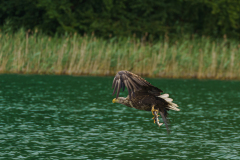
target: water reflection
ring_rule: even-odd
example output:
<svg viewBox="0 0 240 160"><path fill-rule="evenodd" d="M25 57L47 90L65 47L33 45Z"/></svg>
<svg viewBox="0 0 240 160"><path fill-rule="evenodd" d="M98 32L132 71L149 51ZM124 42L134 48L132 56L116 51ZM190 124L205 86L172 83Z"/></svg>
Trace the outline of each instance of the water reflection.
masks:
<svg viewBox="0 0 240 160"><path fill-rule="evenodd" d="M171 95L174 100L181 108L180 112L170 112L171 130L173 131L168 136L164 126L158 128L151 120L152 116L150 112L141 111L126 107L119 104L112 104L111 87L112 77L83 77L61 76L34 76L12 75L0 75L0 124L1 128L0 133L0 158L5 159L60 159L111 159L115 158L122 159L134 159L138 158L147 159L223 159L240 159L239 153L240 149L240 116L238 111L240 104L239 100L240 96L238 81L184 80L148 79L152 84L157 86ZM122 97L128 93L121 93Z"/></svg>

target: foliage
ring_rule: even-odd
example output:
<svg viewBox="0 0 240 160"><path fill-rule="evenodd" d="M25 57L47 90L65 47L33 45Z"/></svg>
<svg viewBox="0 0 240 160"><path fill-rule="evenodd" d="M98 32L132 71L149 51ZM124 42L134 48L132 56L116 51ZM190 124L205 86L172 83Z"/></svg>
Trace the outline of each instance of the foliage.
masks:
<svg viewBox="0 0 240 160"><path fill-rule="evenodd" d="M56 33L75 32L83 34L85 33L90 34L94 32L95 35L106 37L117 36L126 37L134 35L142 37L147 33L149 38L158 38L168 32L170 36L181 36L186 33L204 35L208 35L221 37L226 34L230 37L239 37L240 25L240 1L234 0L137 0L133 1L123 0L40 0L14 0L0 1L0 2L0 23L1 27L5 32L18 30L21 26L26 29L38 29L46 33L53 35Z"/></svg>

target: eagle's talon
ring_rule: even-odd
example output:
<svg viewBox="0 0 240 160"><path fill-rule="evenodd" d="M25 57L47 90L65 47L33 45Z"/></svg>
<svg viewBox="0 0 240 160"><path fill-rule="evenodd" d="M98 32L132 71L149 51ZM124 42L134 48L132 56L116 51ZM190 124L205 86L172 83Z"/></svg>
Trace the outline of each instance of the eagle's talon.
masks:
<svg viewBox="0 0 240 160"><path fill-rule="evenodd" d="M156 122L155 119L155 117L151 118L154 120L154 124Z"/></svg>
<svg viewBox="0 0 240 160"><path fill-rule="evenodd" d="M156 117L151 118L154 119L154 123L156 123L156 118ZM157 119L158 123L159 121L159 119ZM159 115L158 116L159 118Z"/></svg>
<svg viewBox="0 0 240 160"><path fill-rule="evenodd" d="M156 112L157 112L158 115L158 110L156 109L154 109L154 105L153 105L151 111L153 116L155 111Z"/></svg>

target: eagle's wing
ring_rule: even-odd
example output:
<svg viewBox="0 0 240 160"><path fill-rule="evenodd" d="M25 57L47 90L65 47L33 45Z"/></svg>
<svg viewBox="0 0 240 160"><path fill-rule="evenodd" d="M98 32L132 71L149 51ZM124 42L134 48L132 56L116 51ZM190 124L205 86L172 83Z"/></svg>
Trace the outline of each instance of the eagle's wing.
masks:
<svg viewBox="0 0 240 160"><path fill-rule="evenodd" d="M114 95L117 90L117 93L116 98L120 97L119 96L120 89L122 88L124 92L125 86L126 86L128 90L130 100L132 95L133 96L134 96L136 91L143 90L145 90L150 93L156 95L154 96L159 96L161 92L163 92L162 90L152 85L148 82L139 76L135 74L128 71L119 71L114 78L112 86L112 88L114 88L113 94L111 95Z"/></svg>

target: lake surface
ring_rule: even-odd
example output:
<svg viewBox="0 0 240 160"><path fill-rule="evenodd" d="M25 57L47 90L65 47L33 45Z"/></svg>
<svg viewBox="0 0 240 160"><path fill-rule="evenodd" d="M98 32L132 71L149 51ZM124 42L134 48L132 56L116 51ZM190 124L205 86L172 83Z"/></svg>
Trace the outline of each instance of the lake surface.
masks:
<svg viewBox="0 0 240 160"><path fill-rule="evenodd" d="M170 110L171 132L169 136L164 125L159 128L153 121L151 112L141 111L118 104L112 104L113 97L111 88L113 77L85 77L63 76L21 75L0 75L0 159L240 159L240 81L193 80L153 79L146 79L151 83L170 95L179 106L180 112ZM122 96L127 96L127 91L120 94Z"/></svg>

